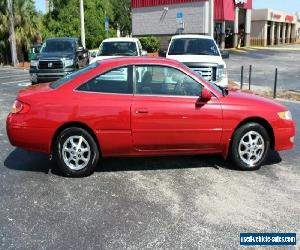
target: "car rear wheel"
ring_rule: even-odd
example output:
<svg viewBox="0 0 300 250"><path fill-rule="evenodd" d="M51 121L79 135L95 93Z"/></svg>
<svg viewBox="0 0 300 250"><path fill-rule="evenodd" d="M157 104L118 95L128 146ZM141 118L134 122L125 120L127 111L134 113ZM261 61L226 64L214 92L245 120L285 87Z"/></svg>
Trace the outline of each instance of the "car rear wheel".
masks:
<svg viewBox="0 0 300 250"><path fill-rule="evenodd" d="M62 131L57 137L54 152L55 158L62 172L71 177L78 177L87 176L93 173L96 166L97 166L99 158L99 151L96 143L93 137L85 130L81 128L73 127L72 128L68 128Z"/></svg>
<svg viewBox="0 0 300 250"><path fill-rule="evenodd" d="M247 123L236 130L233 136L232 141L230 155L233 162L236 166L242 170L255 170L259 169L266 159L269 153L270 147L270 138L268 133L265 128L261 125L257 123Z"/></svg>

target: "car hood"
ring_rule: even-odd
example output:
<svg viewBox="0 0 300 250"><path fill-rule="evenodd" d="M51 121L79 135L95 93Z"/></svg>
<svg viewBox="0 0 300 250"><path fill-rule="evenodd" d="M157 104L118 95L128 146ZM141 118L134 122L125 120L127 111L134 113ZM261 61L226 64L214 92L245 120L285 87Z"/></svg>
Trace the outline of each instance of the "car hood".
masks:
<svg viewBox="0 0 300 250"><path fill-rule="evenodd" d="M266 107L270 107L273 109L280 111L286 111L287 107L269 98L263 97L250 93L246 93L239 90L228 90L228 95L223 98L223 102L224 104L233 105L237 105L250 106L257 107L257 109L265 109Z"/></svg>
<svg viewBox="0 0 300 250"><path fill-rule="evenodd" d="M37 59L63 59L61 58L73 59L74 55L74 53L70 52L45 52L47 53L42 53L37 56Z"/></svg>
<svg viewBox="0 0 300 250"><path fill-rule="evenodd" d="M117 58L122 56L97 56L95 57L90 60L90 64L100 60L103 60L113 58Z"/></svg>
<svg viewBox="0 0 300 250"><path fill-rule="evenodd" d="M221 57L219 56L198 55L197 55L167 55L167 58L176 60L183 63L212 63L220 65L225 65L225 63Z"/></svg>

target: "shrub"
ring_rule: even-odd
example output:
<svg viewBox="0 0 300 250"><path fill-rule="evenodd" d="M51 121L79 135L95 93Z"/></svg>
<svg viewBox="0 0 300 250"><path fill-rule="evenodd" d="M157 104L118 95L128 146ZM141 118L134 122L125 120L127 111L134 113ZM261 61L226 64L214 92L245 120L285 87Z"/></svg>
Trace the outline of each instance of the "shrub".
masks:
<svg viewBox="0 0 300 250"><path fill-rule="evenodd" d="M143 49L150 53L156 52L159 51L160 47L160 43L158 39L158 38L152 36L150 37L144 37L140 38L140 41L142 45Z"/></svg>

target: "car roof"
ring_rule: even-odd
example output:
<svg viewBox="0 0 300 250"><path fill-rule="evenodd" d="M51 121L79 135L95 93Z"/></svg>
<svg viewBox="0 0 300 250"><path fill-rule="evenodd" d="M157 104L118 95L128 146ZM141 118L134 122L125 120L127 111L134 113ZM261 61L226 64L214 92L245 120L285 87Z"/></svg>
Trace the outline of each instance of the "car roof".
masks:
<svg viewBox="0 0 300 250"><path fill-rule="evenodd" d="M140 64L157 64L173 66L177 67L182 65L181 63L175 60L161 57L133 56L129 56L131 57L127 57L109 58L96 61L102 65L115 64L121 65Z"/></svg>
<svg viewBox="0 0 300 250"><path fill-rule="evenodd" d="M136 38L131 38L122 37L118 38L108 38L103 40L102 42L136 42L139 40Z"/></svg>
<svg viewBox="0 0 300 250"><path fill-rule="evenodd" d="M196 38L205 39L209 39L213 40L214 39L210 36L204 35L199 35L187 34L185 35L176 35L171 38L173 39L188 38Z"/></svg>

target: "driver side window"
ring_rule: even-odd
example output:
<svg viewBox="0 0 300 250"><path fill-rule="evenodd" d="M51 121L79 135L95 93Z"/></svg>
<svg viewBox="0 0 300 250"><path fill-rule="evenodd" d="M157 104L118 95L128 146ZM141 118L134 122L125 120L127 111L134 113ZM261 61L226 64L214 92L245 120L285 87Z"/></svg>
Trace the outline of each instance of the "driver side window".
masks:
<svg viewBox="0 0 300 250"><path fill-rule="evenodd" d="M193 79L189 76L178 70L174 68L164 66L148 65L141 66L136 66L136 91L138 94L178 96L199 96L202 88L202 85Z"/></svg>

